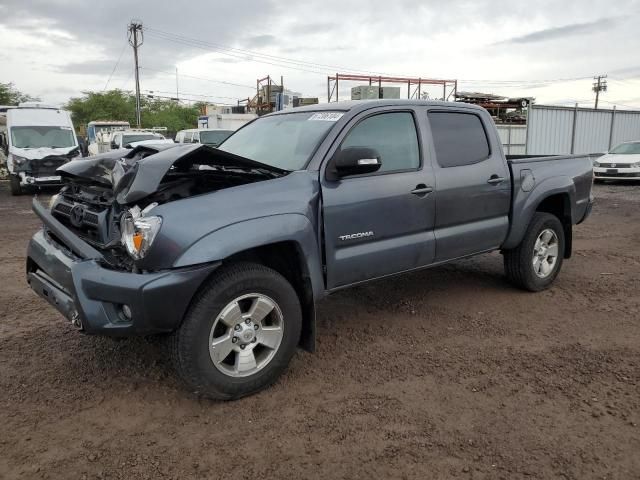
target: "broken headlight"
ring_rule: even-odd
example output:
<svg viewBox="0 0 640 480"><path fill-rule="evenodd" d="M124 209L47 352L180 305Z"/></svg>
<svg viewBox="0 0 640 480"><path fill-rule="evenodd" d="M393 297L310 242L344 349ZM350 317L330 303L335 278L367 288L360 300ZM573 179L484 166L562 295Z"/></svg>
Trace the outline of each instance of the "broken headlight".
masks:
<svg viewBox="0 0 640 480"><path fill-rule="evenodd" d="M28 160L27 158L15 155L14 153L10 158L11 158L14 167L20 166L27 162Z"/></svg>
<svg viewBox="0 0 640 480"><path fill-rule="evenodd" d="M121 220L121 242L125 247L130 256L137 260L143 258L147 253L157 235L162 223L161 217L157 216L145 216L147 212L158 204L153 204L141 211L138 207L134 207L124 214Z"/></svg>

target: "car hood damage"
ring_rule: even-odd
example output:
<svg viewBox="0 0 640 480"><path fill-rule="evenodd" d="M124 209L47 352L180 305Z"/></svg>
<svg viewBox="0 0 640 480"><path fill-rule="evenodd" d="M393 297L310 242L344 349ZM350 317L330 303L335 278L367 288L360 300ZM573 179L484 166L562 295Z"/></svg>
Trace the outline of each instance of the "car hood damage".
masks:
<svg viewBox="0 0 640 480"><path fill-rule="evenodd" d="M144 200L164 202L255 181L280 177L291 172L204 145L185 145L155 144L138 146L130 150L119 150L68 163L59 168L57 172L70 184L77 183L112 189L116 201L123 205L135 203Z"/></svg>
<svg viewBox="0 0 640 480"><path fill-rule="evenodd" d="M79 150L79 146L61 147L56 147L20 148L11 145L9 152L14 155L30 160L45 160L49 158L65 158L69 160L78 155Z"/></svg>

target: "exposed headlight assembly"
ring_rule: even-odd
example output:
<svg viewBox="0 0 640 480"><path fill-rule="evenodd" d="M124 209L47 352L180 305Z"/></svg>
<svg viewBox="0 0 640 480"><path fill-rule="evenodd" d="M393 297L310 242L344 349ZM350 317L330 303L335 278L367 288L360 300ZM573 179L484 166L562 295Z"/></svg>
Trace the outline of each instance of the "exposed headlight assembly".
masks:
<svg viewBox="0 0 640 480"><path fill-rule="evenodd" d="M593 167L599 167L600 165L600 163L598 161L594 160L593 161Z"/></svg>
<svg viewBox="0 0 640 480"><path fill-rule="evenodd" d="M15 155L11 155L11 158L14 166L20 166L24 164L24 163L28 161L28 159L20 156Z"/></svg>
<svg viewBox="0 0 640 480"><path fill-rule="evenodd" d="M157 216L147 216L147 213L158 204L154 203L141 210L137 206L130 209L122 216L120 225L121 231L121 242L125 247L130 256L137 260L143 258L147 253L157 235L162 223L161 217Z"/></svg>

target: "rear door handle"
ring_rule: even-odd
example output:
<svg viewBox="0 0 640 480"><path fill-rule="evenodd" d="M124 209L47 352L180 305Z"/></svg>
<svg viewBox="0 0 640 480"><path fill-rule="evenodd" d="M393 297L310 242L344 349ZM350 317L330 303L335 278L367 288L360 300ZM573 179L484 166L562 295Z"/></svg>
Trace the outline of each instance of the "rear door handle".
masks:
<svg viewBox="0 0 640 480"><path fill-rule="evenodd" d="M500 176L493 174L486 182L492 185L498 185L504 182L506 178L502 177L498 177Z"/></svg>
<svg viewBox="0 0 640 480"><path fill-rule="evenodd" d="M413 194L419 196L424 196L430 193L432 193L433 189L433 188L424 184L420 184L416 186L417 187L410 192Z"/></svg>

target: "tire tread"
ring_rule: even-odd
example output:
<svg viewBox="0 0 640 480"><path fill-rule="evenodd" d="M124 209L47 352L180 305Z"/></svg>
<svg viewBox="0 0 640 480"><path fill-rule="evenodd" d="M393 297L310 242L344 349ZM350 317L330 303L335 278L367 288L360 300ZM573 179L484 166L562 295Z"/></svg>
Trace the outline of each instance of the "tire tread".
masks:
<svg viewBox="0 0 640 480"><path fill-rule="evenodd" d="M504 251L504 264L506 276L511 283L522 289L536 292L544 289L551 285L561 268L564 254L564 232L561 222L555 215L544 212L536 212L533 217L528 227L524 237L518 246L512 249ZM536 277L531 265L531 254L533 247L533 243L537 237L539 231L547 224L555 229L560 244L556 270L551 276L543 280Z"/></svg>
<svg viewBox="0 0 640 480"><path fill-rule="evenodd" d="M171 337L170 346L171 357L175 370L186 385L198 395L219 400L230 400L255 393L274 383L286 368L294 353L300 334L301 323L288 318L287 328L294 328L293 345L280 345L285 348L284 357L272 359L269 365L263 369L259 375L249 382L236 383L232 382L224 389L218 387L211 382L205 381L194 357L195 353L191 347L198 342L200 324L208 306L230 285L251 281L260 278L269 282L273 282L286 291L291 300L295 297L295 304L299 320L302 316L299 302L294 289L284 277L274 270L260 264L243 262L221 267L219 272L206 282L194 297L182 324Z"/></svg>

